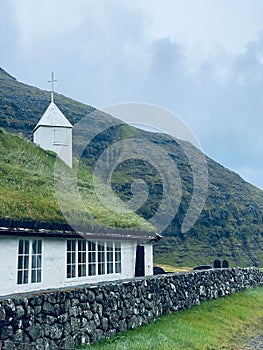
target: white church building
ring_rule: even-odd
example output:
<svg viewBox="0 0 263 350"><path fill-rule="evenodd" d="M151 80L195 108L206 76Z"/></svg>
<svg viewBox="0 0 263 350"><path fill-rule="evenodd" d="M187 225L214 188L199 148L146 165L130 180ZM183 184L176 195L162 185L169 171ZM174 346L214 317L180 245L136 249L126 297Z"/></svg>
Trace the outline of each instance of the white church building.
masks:
<svg viewBox="0 0 263 350"><path fill-rule="evenodd" d="M67 287L77 285L124 279L153 274L153 243L159 236L154 233L140 233L119 236L113 233L105 234L85 232L81 234L71 231L21 228L17 227L0 227L0 262L1 266L0 277L1 281L0 290L0 297L16 293ZM52 74L52 85L51 102L34 129L34 142L44 149L55 151L68 166L72 167L72 125L55 104L53 99L54 79Z"/></svg>
<svg viewBox="0 0 263 350"><path fill-rule="evenodd" d="M61 159L70 167L72 167L72 130L73 126L59 109L54 102L54 83L56 80L54 79L54 75L52 72L52 78L50 82L52 83L51 102L47 109L35 127L33 133L33 142L38 145L42 148L46 150L50 150L58 154Z"/></svg>
<svg viewBox="0 0 263 350"><path fill-rule="evenodd" d="M61 288L83 284L93 284L98 282L118 280L153 274L152 244L156 237L152 235L135 235L128 238L114 238L109 235L99 236L91 233L88 239L74 232L58 232L50 230L31 230L20 228L14 228L0 227L0 258L1 268L0 275L1 279L0 296L31 291Z"/></svg>

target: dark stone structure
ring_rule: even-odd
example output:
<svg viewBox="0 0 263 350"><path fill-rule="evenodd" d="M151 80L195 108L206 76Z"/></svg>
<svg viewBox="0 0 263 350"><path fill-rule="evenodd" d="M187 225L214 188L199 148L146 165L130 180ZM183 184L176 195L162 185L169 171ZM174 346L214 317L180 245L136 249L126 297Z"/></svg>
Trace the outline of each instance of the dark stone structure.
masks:
<svg viewBox="0 0 263 350"><path fill-rule="evenodd" d="M160 267L156 266L154 266L153 269L153 274L156 275L161 274L165 274L166 273L164 269Z"/></svg>
<svg viewBox="0 0 263 350"><path fill-rule="evenodd" d="M40 350L49 349L67 349L85 343L92 343L104 337L113 337L116 333L144 325L164 314L175 311L187 309L205 300L216 298L259 285L263 285L263 272L254 268L238 269L216 269L142 277L129 280L93 285L88 285L60 290L35 292L22 295L15 295L0 299L0 349L36 349Z"/></svg>
<svg viewBox="0 0 263 350"><path fill-rule="evenodd" d="M222 265L223 268L229 268L229 264L227 260L223 260Z"/></svg>
<svg viewBox="0 0 263 350"><path fill-rule="evenodd" d="M199 265L201 266L197 266L192 269L195 270L203 270L210 269L213 267L209 265Z"/></svg>
<svg viewBox="0 0 263 350"><path fill-rule="evenodd" d="M214 260L214 268L221 268L221 261L217 259L218 260Z"/></svg>

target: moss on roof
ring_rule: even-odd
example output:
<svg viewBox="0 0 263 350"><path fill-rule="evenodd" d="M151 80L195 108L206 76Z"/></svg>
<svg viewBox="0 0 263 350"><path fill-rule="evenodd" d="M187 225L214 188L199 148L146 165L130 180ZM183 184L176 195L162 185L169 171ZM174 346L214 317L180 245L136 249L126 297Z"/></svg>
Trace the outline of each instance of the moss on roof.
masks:
<svg viewBox="0 0 263 350"><path fill-rule="evenodd" d="M54 186L54 168L56 161L56 155L52 152L43 150L28 140L22 137L6 133L1 129L0 134L0 195L1 199L0 204L0 219L18 223L35 222L37 226L46 225L66 225L67 223L57 202ZM153 231L153 228L143 219L134 213L124 214L118 214L102 205L99 201L93 188L93 177L88 168L82 165L78 172L78 188L82 198L82 205L78 208L74 208L75 212L75 225L85 230L105 232L118 229L123 232L123 229L131 229L141 231ZM72 171L64 163L60 161L61 176L65 173ZM65 190L65 195L70 207L72 199L70 191ZM87 211L90 215L86 215Z"/></svg>

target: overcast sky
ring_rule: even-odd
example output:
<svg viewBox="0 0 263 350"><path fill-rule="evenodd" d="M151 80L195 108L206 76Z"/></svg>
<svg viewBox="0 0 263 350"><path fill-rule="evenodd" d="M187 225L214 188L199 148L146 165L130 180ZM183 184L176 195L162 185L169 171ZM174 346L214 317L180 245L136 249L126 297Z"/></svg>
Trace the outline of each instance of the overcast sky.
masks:
<svg viewBox="0 0 263 350"><path fill-rule="evenodd" d="M237 172L248 181L263 189L263 141L262 137L263 125L263 0L73 0L0 0L0 66L19 80L49 90L47 82L50 76L50 71L54 71L58 82L55 88L58 92L99 108L110 104L126 102L140 102L151 103L169 110L183 119L190 127L199 141L205 153L225 166Z"/></svg>

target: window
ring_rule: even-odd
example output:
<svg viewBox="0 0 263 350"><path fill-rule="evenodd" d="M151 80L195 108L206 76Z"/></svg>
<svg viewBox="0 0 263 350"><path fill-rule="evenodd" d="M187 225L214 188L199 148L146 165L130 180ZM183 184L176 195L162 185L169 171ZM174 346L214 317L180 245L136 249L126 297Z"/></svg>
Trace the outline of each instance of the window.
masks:
<svg viewBox="0 0 263 350"><path fill-rule="evenodd" d="M58 145L67 145L67 140L65 132L65 128L53 128L54 135L53 144Z"/></svg>
<svg viewBox="0 0 263 350"><path fill-rule="evenodd" d="M96 275L96 243L94 242L88 241L88 274L89 276Z"/></svg>
<svg viewBox="0 0 263 350"><path fill-rule="evenodd" d="M66 245L67 249L66 255L67 259L66 266L67 264L67 272L66 274L67 278L72 278L90 276L109 274L116 273L121 273L121 243L109 241L110 242L100 241L87 241L83 239L81 240L68 240Z"/></svg>
<svg viewBox="0 0 263 350"><path fill-rule="evenodd" d="M99 243L98 241L98 274L101 275L105 274L105 243L100 241Z"/></svg>
<svg viewBox="0 0 263 350"><path fill-rule="evenodd" d="M67 243L67 278L71 278L76 277L76 241L74 240L68 240Z"/></svg>
<svg viewBox="0 0 263 350"><path fill-rule="evenodd" d="M113 273L113 242L107 242L107 274L109 274Z"/></svg>
<svg viewBox="0 0 263 350"><path fill-rule="evenodd" d="M120 242L116 242L115 245L115 272L117 273L121 273L121 247Z"/></svg>
<svg viewBox="0 0 263 350"><path fill-rule="evenodd" d="M18 268L17 283L20 284L24 284L28 283L29 271L29 241L27 240L19 240L18 257Z"/></svg>
<svg viewBox="0 0 263 350"><path fill-rule="evenodd" d="M86 241L82 240L79 240L78 243L78 277L82 277L86 276Z"/></svg>
<svg viewBox="0 0 263 350"><path fill-rule="evenodd" d="M32 267L31 274L31 282L34 283L41 282L41 267L42 247L42 241L38 240L34 240L32 243L32 260L31 269Z"/></svg>
<svg viewBox="0 0 263 350"><path fill-rule="evenodd" d="M41 282L42 274L42 240L19 240L18 247L18 259L17 280L17 284L37 283Z"/></svg>

